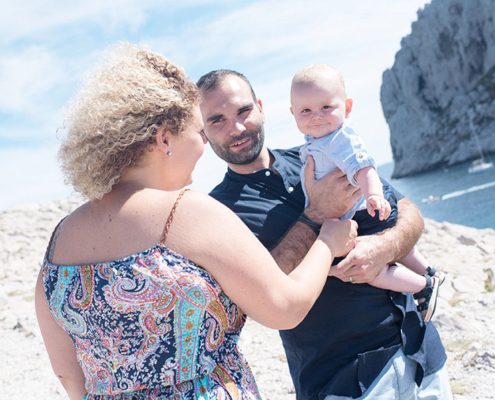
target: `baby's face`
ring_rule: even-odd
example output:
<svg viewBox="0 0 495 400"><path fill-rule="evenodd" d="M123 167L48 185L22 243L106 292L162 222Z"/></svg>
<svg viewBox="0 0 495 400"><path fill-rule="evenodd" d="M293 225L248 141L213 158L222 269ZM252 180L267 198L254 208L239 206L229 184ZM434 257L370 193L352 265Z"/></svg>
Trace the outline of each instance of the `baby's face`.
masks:
<svg viewBox="0 0 495 400"><path fill-rule="evenodd" d="M317 138L325 136L341 127L346 117L350 111L351 100L346 98L345 91L341 84L328 82L320 82L297 84L291 88L291 110L295 118L298 129L304 134Z"/></svg>

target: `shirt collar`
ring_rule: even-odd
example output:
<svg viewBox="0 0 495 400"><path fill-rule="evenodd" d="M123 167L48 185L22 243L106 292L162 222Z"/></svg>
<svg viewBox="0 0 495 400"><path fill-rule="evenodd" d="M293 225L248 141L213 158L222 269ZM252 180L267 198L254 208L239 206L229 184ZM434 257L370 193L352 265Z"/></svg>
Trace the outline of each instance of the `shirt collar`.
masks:
<svg viewBox="0 0 495 400"><path fill-rule="evenodd" d="M275 173L281 177L286 188L293 187L300 183L300 174L301 162L299 156L299 147L295 147L290 149L267 149L274 160L271 168L265 168L249 174L239 174L228 167L227 176L232 178L243 179L256 179L254 180L263 179L269 177L271 173Z"/></svg>

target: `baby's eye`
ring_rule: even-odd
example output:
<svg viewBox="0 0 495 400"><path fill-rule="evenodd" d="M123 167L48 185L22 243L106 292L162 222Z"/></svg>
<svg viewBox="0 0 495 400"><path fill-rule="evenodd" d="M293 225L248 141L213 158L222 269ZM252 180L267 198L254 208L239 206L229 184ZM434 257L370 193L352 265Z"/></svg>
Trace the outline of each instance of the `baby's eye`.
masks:
<svg viewBox="0 0 495 400"><path fill-rule="evenodd" d="M332 106L328 105L324 105L323 108L323 109L327 110L328 109L332 109Z"/></svg>
<svg viewBox="0 0 495 400"><path fill-rule="evenodd" d="M303 114L312 112L311 111L311 109L307 108L304 109L300 112Z"/></svg>

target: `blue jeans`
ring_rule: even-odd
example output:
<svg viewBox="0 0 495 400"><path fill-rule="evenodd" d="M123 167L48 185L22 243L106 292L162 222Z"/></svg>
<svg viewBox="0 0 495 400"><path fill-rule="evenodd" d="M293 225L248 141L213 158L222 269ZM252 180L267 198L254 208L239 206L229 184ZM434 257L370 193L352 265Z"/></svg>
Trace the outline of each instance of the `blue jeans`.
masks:
<svg viewBox="0 0 495 400"><path fill-rule="evenodd" d="M379 399L384 400L452 400L453 398L445 365L439 371L424 377L420 387L417 387L415 381L416 363L406 357L400 348L396 354L392 357L382 371L365 393L358 399L363 400ZM351 400L351 397L329 395L324 400Z"/></svg>

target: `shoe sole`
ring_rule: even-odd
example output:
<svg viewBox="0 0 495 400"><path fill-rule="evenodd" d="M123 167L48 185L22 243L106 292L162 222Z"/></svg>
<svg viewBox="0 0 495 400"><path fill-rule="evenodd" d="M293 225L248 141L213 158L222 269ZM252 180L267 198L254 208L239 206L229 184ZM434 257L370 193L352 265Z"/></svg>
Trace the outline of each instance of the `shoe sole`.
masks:
<svg viewBox="0 0 495 400"><path fill-rule="evenodd" d="M424 320L425 322L429 322L435 313L438 296L439 292L439 288L444 282L446 278L446 274L442 273L441 272L439 277L432 277L438 282L433 286L432 291L433 289L430 299L429 305L425 315Z"/></svg>

